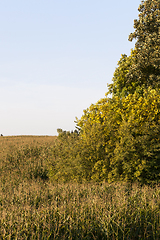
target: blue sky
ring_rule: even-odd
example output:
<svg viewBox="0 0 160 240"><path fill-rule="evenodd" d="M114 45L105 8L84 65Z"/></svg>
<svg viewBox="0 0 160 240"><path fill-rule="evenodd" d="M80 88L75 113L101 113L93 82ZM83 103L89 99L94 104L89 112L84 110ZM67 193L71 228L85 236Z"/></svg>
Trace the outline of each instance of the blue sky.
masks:
<svg viewBox="0 0 160 240"><path fill-rule="evenodd" d="M0 114L0 133L7 135L57 135L57 128L61 128L65 130L74 130L75 126L75 117L81 118L83 110L104 97L107 90L107 83L111 83L114 72L121 54L130 54L130 49L134 47L134 42L128 42L128 34L134 31L133 26L134 19L138 19L138 12L139 0L117 0L113 1L101 0L13 0L0 1Z"/></svg>

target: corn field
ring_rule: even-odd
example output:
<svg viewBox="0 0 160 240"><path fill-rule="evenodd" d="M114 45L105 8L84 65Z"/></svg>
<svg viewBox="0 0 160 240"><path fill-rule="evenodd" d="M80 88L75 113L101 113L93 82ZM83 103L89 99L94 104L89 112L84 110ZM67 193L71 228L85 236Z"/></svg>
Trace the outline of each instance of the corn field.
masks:
<svg viewBox="0 0 160 240"><path fill-rule="evenodd" d="M73 182L65 183L51 182L49 175L49 161L52 157L52 147L54 144L54 137L27 137L1 137L0 140L0 239L76 239L93 239L111 239L115 240L124 239L152 239L156 240L160 239L160 187L158 184L153 186L142 186L120 182L110 184L106 183L87 182L79 183Z"/></svg>

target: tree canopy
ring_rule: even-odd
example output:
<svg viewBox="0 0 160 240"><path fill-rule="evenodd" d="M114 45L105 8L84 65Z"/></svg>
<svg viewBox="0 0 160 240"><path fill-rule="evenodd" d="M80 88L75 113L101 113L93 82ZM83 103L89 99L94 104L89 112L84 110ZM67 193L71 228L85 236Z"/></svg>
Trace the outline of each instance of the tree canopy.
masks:
<svg viewBox="0 0 160 240"><path fill-rule="evenodd" d="M136 39L135 48L131 50L130 56L122 54L113 76L112 83L108 85L108 91L105 97L99 100L96 104L92 104L88 109L84 110L84 113L80 119L76 119L76 126L79 132L73 133L68 133L58 130L59 134L57 145L59 147L55 151L56 155L59 155L57 164L53 164L52 171L54 178L61 179L65 176L65 179L83 180L106 181L110 182L115 181L137 181L143 183L149 183L153 181L160 181L160 85L160 0L146 0L141 2L139 9L139 19L134 21L134 25L135 31L129 35L129 41Z"/></svg>
<svg viewBox="0 0 160 240"><path fill-rule="evenodd" d="M146 0L142 1L138 9L139 13L139 19L134 20L134 27L135 31L129 35L129 41L136 40L135 47L131 52L130 56L123 55L118 63L118 67L115 72L113 79L113 83L109 85L109 89L113 94L120 95L127 95L128 93L132 93L137 89L141 90L150 86L153 88L160 88L160 0Z"/></svg>

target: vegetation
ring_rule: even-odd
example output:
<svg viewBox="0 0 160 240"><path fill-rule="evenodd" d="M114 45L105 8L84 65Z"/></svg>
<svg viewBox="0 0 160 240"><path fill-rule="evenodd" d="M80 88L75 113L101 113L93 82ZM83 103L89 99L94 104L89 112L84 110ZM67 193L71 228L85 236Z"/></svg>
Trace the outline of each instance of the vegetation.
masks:
<svg viewBox="0 0 160 240"><path fill-rule="evenodd" d="M0 163L0 177L1 181L0 188L0 239L60 239L106 239L151 239L158 240L160 237L160 188L158 185L152 186L141 186L136 184L120 183L97 183L93 182L83 183L58 183L49 177L49 172L48 159L52 159L54 154L54 147L55 137L4 137L0 139ZM6 151L8 154L1 154Z"/></svg>
<svg viewBox="0 0 160 240"><path fill-rule="evenodd" d="M114 74L113 81L109 86L105 97L85 110L81 119L76 119L76 130L71 132L58 129L58 137L29 137L25 136L15 137L0 137L0 144L0 239L118 239L160 239L160 115L160 12L160 0L146 0L141 2L139 9L139 19L134 22L135 32L129 35L129 40L136 39L135 48L131 50L131 56L122 55Z"/></svg>
<svg viewBox="0 0 160 240"><path fill-rule="evenodd" d="M87 181L93 180L100 182L105 180L107 182L121 181L138 182L142 184L147 183L160 182L160 90L159 86L160 78L160 31L160 4L159 0L146 0L141 2L139 9L139 19L134 22L135 32L129 35L129 40L136 39L135 48L131 50L131 54L128 58L125 54L122 55L114 74L113 81L109 86L109 90L106 94L105 98L99 100L96 104L92 104L88 109L84 110L84 114L81 118L76 120L76 126L78 130L78 134L75 141L74 141L70 132L67 138L61 136L66 134L62 130L58 137L59 141L57 148L60 148L59 155L60 160L59 164L51 169L52 175L56 176L58 171L58 181L74 180Z"/></svg>
<svg viewBox="0 0 160 240"><path fill-rule="evenodd" d="M139 13L139 19L134 20L134 25L135 31L129 35L129 39L131 42L134 38L136 41L134 50L131 50L131 54L128 58L124 53L118 63L118 67L115 72L113 79L113 83L109 85L109 91L115 95L120 95L124 96L137 91L141 91L150 87L160 89L160 0L143 0L140 5L138 9Z"/></svg>

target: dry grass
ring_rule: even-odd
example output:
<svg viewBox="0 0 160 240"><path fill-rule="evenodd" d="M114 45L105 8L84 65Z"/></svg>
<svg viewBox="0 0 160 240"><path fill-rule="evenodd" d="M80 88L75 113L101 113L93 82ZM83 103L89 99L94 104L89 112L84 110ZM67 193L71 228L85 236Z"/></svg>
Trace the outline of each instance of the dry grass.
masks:
<svg viewBox="0 0 160 240"><path fill-rule="evenodd" d="M0 189L0 239L82 239L117 239L152 239L156 240L160 239L160 186L151 187L147 186L130 185L123 183L105 184L87 183L79 184L75 183L65 184L51 183L47 175L47 162L48 158L52 157L52 146L54 143L54 137L2 137L0 140L1 151L0 160L0 176L1 180Z"/></svg>
<svg viewBox="0 0 160 240"><path fill-rule="evenodd" d="M6 154L10 148L16 148L25 145L29 145L36 146L40 144L41 145L46 145L46 142L49 145L53 144L54 140L58 137L54 136L31 136L27 135L29 136L6 136L0 137L0 159L2 156L2 154Z"/></svg>

